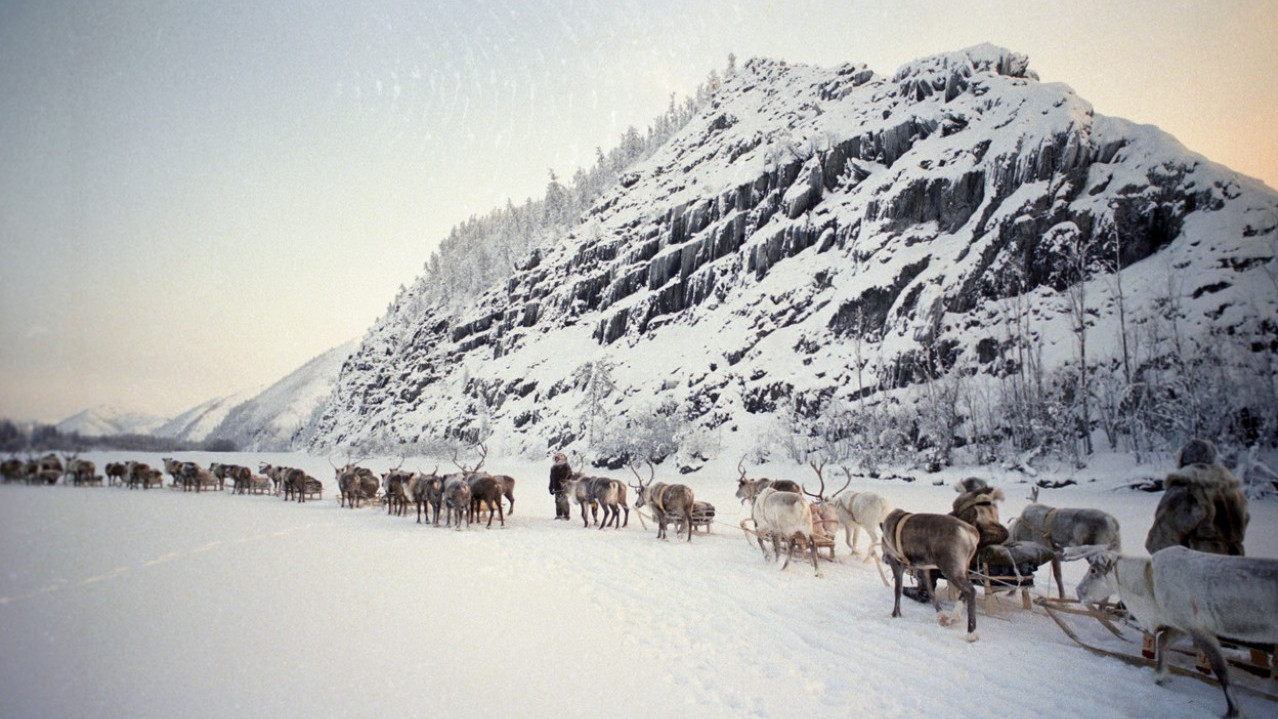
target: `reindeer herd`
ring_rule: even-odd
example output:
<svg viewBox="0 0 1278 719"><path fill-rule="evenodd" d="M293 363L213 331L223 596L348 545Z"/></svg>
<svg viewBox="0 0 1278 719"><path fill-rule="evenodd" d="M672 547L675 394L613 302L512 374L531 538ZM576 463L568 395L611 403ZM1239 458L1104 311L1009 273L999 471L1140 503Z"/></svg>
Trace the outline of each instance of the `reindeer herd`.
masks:
<svg viewBox="0 0 1278 719"><path fill-rule="evenodd" d="M914 574L944 625L959 621L961 607L967 611L967 640L975 640L975 588L971 576L979 555L995 556L1025 542L1045 547L1062 600L1061 558L1087 558L1092 566L1077 592L1081 600L1094 603L1116 593L1149 624L1190 635L1208 655L1225 691L1230 717L1237 712L1236 700L1215 635L1259 642L1278 641L1278 560L1222 558L1177 547L1156 553L1152 560L1122 557L1119 524L1112 515L1094 508L1056 508L1037 503L1037 489L1028 505L1006 530L997 524L996 491L983 509L992 512L993 523L959 511L982 506L972 479L962 482L951 514L911 513L895 507L877 492L850 490L854 478L845 467L846 483L827 495L823 464L809 463L820 485L815 493L793 480L750 479L739 461L736 497L750 509L740 528L756 541L766 561L777 561L785 551L784 571L797 551L808 556L816 576L822 576L816 548L833 545L840 529L853 556L862 530L869 538L863 561L886 563L894 577L892 617L899 617L904 575ZM385 503L389 515L406 516L410 502L416 509L416 523L463 529L487 515L487 528L513 514L515 478L482 471L488 448L479 445L479 461L472 468L452 455L458 471L440 475L437 466L429 473L402 469L403 461L379 476L353 459L341 467L329 460L342 509ZM11 458L0 463L4 483L116 486L144 490L163 487L165 473L172 479L169 487L187 492L224 491L228 483L235 494L274 495L299 503L322 498L323 483L299 468L260 463L256 473L243 465L214 463L207 467L166 457L158 468L139 461L108 462L100 475L93 461L49 453L41 457ZM690 542L699 518L707 526L714 507L698 500L686 484L657 482L651 461L646 481L632 463L636 484L575 472L563 484L563 493L579 507L583 527L622 529L630 523L629 493L634 492L636 511L648 510L657 524L657 538L667 539L670 524ZM943 613L933 585L937 576L946 579L961 600L950 615ZM1234 580L1245 573L1250 582L1239 586ZM1159 683L1165 676L1160 654Z"/></svg>

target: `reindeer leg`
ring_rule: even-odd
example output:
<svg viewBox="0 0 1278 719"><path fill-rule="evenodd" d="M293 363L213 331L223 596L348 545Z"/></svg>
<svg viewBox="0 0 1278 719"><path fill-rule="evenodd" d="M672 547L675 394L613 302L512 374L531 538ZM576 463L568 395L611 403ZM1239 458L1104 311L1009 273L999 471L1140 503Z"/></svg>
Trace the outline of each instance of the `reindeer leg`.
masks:
<svg viewBox="0 0 1278 719"><path fill-rule="evenodd" d="M624 521L622 525L624 527L628 527L629 507L624 504L620 506L625 510L625 514Z"/></svg>
<svg viewBox="0 0 1278 719"><path fill-rule="evenodd" d="M1237 702L1236 694L1230 681L1228 664L1222 653L1220 645L1215 636L1209 632L1190 630L1190 634L1197 648L1207 656L1213 672L1216 676L1224 693L1227 704L1227 710L1224 717L1239 717L1240 713Z"/></svg>
<svg viewBox="0 0 1278 719"><path fill-rule="evenodd" d="M967 637L968 642L977 640L976 629L975 596L975 589L970 580L964 579L965 586L961 587L967 614Z"/></svg>
<svg viewBox="0 0 1278 719"><path fill-rule="evenodd" d="M935 579L931 569L926 569L921 571L920 579L924 587L932 601L935 611L939 613L942 611L940 606L939 599L935 590Z"/></svg>
<svg viewBox="0 0 1278 719"><path fill-rule="evenodd" d="M1062 580L1062 576L1061 561L1059 553L1054 553L1051 562L1053 575L1057 586L1060 600L1065 598Z"/></svg>
<svg viewBox="0 0 1278 719"><path fill-rule="evenodd" d="M1167 628L1155 631L1155 647L1156 669L1155 683L1161 686L1169 679L1169 672L1166 662L1167 647L1182 633L1178 630Z"/></svg>
<svg viewBox="0 0 1278 719"><path fill-rule="evenodd" d="M894 578L894 604L891 616L896 619L901 616L900 606L902 591L904 568L894 557L888 556L887 561Z"/></svg>

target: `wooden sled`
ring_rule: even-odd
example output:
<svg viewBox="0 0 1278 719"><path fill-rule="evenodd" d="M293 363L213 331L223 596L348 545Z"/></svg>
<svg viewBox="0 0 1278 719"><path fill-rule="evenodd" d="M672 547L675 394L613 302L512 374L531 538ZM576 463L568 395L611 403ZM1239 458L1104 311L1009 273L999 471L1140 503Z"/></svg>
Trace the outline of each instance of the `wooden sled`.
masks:
<svg viewBox="0 0 1278 719"><path fill-rule="evenodd" d="M1134 666L1156 668L1155 638L1133 625L1125 610L1109 604L1093 608L1074 600L1040 597L1034 600L1073 642L1095 654L1114 658ZM1275 652L1278 647L1241 645L1222 639L1222 648L1231 667L1238 670L1229 672L1232 684L1272 702L1278 703L1278 665L1275 661ZM1208 683L1217 684L1205 659L1186 638L1165 649L1168 653L1166 665L1170 673L1180 676L1192 677Z"/></svg>

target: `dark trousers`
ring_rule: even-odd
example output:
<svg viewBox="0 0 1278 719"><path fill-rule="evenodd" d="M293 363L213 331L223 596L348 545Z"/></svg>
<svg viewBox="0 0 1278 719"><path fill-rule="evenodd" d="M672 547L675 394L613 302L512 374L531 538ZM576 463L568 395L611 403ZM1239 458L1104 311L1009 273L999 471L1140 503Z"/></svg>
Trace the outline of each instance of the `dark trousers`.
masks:
<svg viewBox="0 0 1278 719"><path fill-rule="evenodd" d="M568 519L570 515L569 501L565 493L561 492L555 492L556 519Z"/></svg>

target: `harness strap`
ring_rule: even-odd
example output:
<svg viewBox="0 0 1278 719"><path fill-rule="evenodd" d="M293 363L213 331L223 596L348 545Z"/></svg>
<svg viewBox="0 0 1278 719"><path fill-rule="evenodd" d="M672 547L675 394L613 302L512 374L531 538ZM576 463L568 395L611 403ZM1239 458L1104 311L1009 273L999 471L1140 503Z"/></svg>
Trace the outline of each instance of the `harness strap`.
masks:
<svg viewBox="0 0 1278 719"><path fill-rule="evenodd" d="M890 545L885 543L885 547L891 555L903 564L909 566L909 562L901 549L901 537L904 526L913 515L912 513L906 513L899 520L894 530L893 542Z"/></svg>
<svg viewBox="0 0 1278 719"><path fill-rule="evenodd" d="M654 499L653 504L660 512L665 513L664 504L664 494L670 489L672 485L663 485L657 495Z"/></svg>
<svg viewBox="0 0 1278 719"><path fill-rule="evenodd" d="M1031 524L1031 526L1040 536L1046 540L1046 543L1049 548L1055 548L1051 535L1054 519L1061 508L1051 508L1045 516L1041 527L1035 526Z"/></svg>

